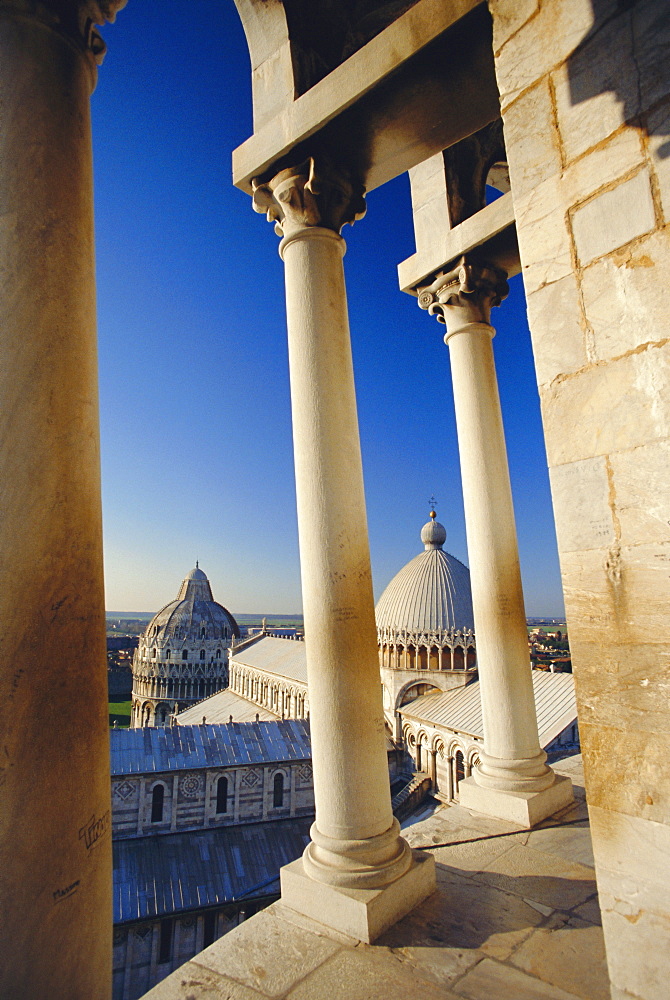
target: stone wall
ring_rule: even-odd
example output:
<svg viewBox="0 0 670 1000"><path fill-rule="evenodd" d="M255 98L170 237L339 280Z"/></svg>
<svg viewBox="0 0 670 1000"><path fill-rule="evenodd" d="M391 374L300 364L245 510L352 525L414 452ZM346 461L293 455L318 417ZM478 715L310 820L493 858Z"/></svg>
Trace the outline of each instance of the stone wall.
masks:
<svg viewBox="0 0 670 1000"><path fill-rule="evenodd" d="M114 838L171 832L306 815L314 813L313 775L310 761L246 767L219 768L124 776L115 776L112 782L112 817ZM153 788L160 783L164 786L163 819L159 822L151 822ZM228 778L228 807L225 813L217 814L217 780L223 776ZM282 807L273 806L274 780L277 773L284 775L284 798Z"/></svg>
<svg viewBox="0 0 670 1000"><path fill-rule="evenodd" d="M670 677L666 623L670 592L670 495L668 479L670 412L668 322L660 304L670 277L670 77L667 71L670 19L666 4L653 0L624 4L606 0L491 0L496 65L523 273L542 409L577 693L581 739L613 998L666 996L670 953L656 942L666 936L670 914L670 808L668 688Z"/></svg>

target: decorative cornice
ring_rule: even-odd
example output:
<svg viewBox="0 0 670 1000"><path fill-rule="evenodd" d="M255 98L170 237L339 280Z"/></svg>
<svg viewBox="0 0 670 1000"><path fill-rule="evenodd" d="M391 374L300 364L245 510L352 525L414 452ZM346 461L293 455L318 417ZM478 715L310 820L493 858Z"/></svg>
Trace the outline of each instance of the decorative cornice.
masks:
<svg viewBox="0 0 670 1000"><path fill-rule="evenodd" d="M274 222L276 235L285 237L293 235L304 229L317 227L329 229L339 234L343 226L362 218L366 210L363 185L355 185L343 172L335 170L328 162L310 157L299 165L280 170L271 180L261 183L256 178L252 182L254 211L266 214L268 221Z"/></svg>
<svg viewBox="0 0 670 1000"><path fill-rule="evenodd" d="M458 647L467 648L476 646L475 635L473 631L468 629L428 630L412 630L385 626L377 629L378 644L397 645L401 646L428 647L436 646L445 649Z"/></svg>
<svg viewBox="0 0 670 1000"><path fill-rule="evenodd" d="M473 261L463 256L451 271L439 271L431 284L417 288L419 306L435 316L439 322L446 325L449 333L472 323L489 324L491 308L500 304L509 292L506 273L497 267Z"/></svg>

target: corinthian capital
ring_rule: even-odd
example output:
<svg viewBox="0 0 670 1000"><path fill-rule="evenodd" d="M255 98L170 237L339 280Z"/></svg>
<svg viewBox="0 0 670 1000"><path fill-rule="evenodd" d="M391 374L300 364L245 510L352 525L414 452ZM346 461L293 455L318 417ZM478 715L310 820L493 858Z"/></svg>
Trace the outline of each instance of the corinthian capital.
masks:
<svg viewBox="0 0 670 1000"><path fill-rule="evenodd" d="M469 323L490 323L491 308L500 304L509 292L505 271L493 266L475 263L463 256L453 270L439 272L431 284L418 289L418 305L434 316L447 327L449 333Z"/></svg>
<svg viewBox="0 0 670 1000"><path fill-rule="evenodd" d="M42 0L38 3L33 0L0 0L0 12L10 13L15 12L24 16L31 16L52 28L60 31L92 55L98 65L102 63L106 50L106 46L96 27L115 20L117 13L127 4L128 0Z"/></svg>
<svg viewBox="0 0 670 1000"><path fill-rule="evenodd" d="M323 161L318 161L311 157L299 165L281 170L271 180L261 183L253 181L253 207L255 211L266 214L268 221L275 222L275 232L282 237L292 235L304 228L319 227L330 229L339 234L343 226L362 218L367 210L362 185L355 186L348 177Z"/></svg>

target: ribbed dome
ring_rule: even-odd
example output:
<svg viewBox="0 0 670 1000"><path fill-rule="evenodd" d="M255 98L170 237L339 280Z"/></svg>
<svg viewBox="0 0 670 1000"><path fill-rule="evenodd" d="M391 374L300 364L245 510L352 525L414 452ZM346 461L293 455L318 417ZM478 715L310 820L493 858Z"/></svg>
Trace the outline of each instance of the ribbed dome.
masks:
<svg viewBox="0 0 670 1000"><path fill-rule="evenodd" d="M177 599L167 605L157 613L151 621L145 633L147 637L156 638L172 636L181 639L194 638L219 638L231 633L237 637L240 635L239 628L232 614L221 605L214 601L210 584L204 572L197 565L183 580ZM205 636L201 635L205 628Z"/></svg>
<svg viewBox="0 0 670 1000"><path fill-rule="evenodd" d="M406 631L442 631L474 629L469 569L458 560L443 551L442 546L447 536L444 527L432 519L422 528L421 537L426 549L404 566L388 585L376 606L376 628Z"/></svg>

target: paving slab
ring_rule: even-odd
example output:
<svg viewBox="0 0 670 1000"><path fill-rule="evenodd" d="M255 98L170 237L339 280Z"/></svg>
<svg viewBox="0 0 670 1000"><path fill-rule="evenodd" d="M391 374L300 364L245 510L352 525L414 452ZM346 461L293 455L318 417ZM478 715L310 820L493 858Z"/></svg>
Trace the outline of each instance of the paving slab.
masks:
<svg viewBox="0 0 670 1000"><path fill-rule="evenodd" d="M454 990L457 994L470 1000L580 1000L575 995L531 977L520 971L485 958L457 984Z"/></svg>
<svg viewBox="0 0 670 1000"><path fill-rule="evenodd" d="M602 924L601 912L598 898L596 894L594 897L581 904L573 910L573 914L587 921L598 925Z"/></svg>
<svg viewBox="0 0 670 1000"><path fill-rule="evenodd" d="M517 896L483 884L475 885L471 879L445 866L437 864L438 891L410 914L379 938L377 943L394 948L428 947L445 947L458 950L480 950L504 959L544 920L544 916Z"/></svg>
<svg viewBox="0 0 670 1000"><path fill-rule="evenodd" d="M531 831L528 841L528 846L534 849L558 856L577 863L593 868L594 864L593 851L588 821L584 819L577 822L571 821L570 825L544 828Z"/></svg>
<svg viewBox="0 0 670 1000"><path fill-rule="evenodd" d="M422 977L440 984L450 985L481 958L477 951L445 947L437 947L424 946L398 948L393 950L395 955L410 966L415 967Z"/></svg>
<svg viewBox="0 0 670 1000"><path fill-rule="evenodd" d="M262 911L249 920L244 922L198 955L197 964L259 991L266 996L274 998L282 997L296 984L340 949L340 944L320 934L286 923L273 913Z"/></svg>
<svg viewBox="0 0 670 1000"><path fill-rule="evenodd" d="M411 996L423 1000L458 1000L453 993L417 975L417 970L403 963L388 950L369 946L365 949L347 949L340 952L310 975L287 995L287 1000L328 1000L382 1000L408 1000Z"/></svg>
<svg viewBox="0 0 670 1000"><path fill-rule="evenodd" d="M205 968L193 960L182 965L178 970L143 996L142 1000L193 1000L266 1000L266 995Z"/></svg>
<svg viewBox="0 0 670 1000"><path fill-rule="evenodd" d="M582 864L571 862L559 856L522 846L514 846L491 862L480 872L475 875L474 879L536 901L552 908L569 910L583 902L596 891L595 874L593 869Z"/></svg>
<svg viewBox="0 0 670 1000"><path fill-rule="evenodd" d="M576 918L565 920L555 918L549 925L535 930L510 959L514 965L548 983L563 987L584 1000L609 1000L610 992L602 927Z"/></svg>

